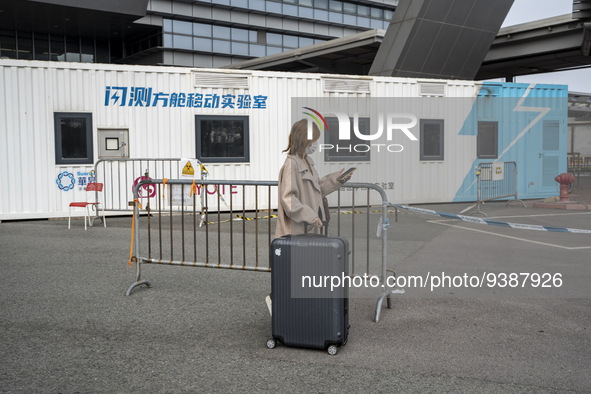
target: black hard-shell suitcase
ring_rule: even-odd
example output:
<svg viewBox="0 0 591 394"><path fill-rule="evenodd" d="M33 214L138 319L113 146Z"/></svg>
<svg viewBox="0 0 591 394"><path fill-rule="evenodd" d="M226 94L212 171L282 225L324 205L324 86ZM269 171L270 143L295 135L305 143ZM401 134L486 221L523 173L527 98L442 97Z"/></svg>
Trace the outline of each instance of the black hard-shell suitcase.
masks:
<svg viewBox="0 0 591 394"><path fill-rule="evenodd" d="M348 287L331 288L330 281L321 284L325 277L331 278L335 276L341 279L348 275L348 266L349 244L346 238L325 236L314 234L302 234L281 237L273 240L270 247L272 276L272 338L267 343L268 348L274 348L277 341L288 346L322 349L328 350L329 354L336 354L339 346L344 345L347 341L349 326L348 303ZM315 281L306 281L303 287L300 281L306 276L314 276Z"/></svg>

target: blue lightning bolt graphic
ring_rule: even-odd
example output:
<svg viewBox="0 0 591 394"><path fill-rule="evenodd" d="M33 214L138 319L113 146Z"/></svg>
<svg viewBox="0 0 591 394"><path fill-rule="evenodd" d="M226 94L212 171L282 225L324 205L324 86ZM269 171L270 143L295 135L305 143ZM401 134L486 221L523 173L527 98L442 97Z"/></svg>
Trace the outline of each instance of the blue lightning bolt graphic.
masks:
<svg viewBox="0 0 591 394"><path fill-rule="evenodd" d="M117 103L119 100L121 96L120 96L118 91L116 90L112 93L111 98L114 99L114 103Z"/></svg>
<svg viewBox="0 0 591 394"><path fill-rule="evenodd" d="M503 156L510 150L512 146L516 143L534 126L545 116L551 111L551 108L543 107L532 107L522 106L523 103L530 93L530 92L535 86L535 84L530 84L521 98L513 110L517 112L529 112L538 113L538 116L531 121L516 137L499 155L495 162L500 161Z"/></svg>

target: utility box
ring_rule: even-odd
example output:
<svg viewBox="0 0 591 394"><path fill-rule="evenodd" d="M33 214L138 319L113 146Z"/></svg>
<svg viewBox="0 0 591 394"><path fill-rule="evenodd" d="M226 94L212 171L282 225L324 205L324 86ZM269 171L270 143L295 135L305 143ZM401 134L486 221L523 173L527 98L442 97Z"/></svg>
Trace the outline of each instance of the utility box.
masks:
<svg viewBox="0 0 591 394"><path fill-rule="evenodd" d="M99 149L99 159L120 159L129 158L129 131L126 129L98 129Z"/></svg>

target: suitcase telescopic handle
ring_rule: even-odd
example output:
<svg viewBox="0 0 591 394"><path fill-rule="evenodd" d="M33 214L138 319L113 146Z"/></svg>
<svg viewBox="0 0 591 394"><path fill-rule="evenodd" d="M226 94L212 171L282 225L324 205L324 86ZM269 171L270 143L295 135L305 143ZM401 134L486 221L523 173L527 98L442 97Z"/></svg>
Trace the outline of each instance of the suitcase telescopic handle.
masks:
<svg viewBox="0 0 591 394"><path fill-rule="evenodd" d="M323 221L324 235L328 236L328 226L329 222L327 221ZM307 222L303 222L304 228L304 233L307 234L308 234L308 226L311 225ZM322 235L322 230L321 233Z"/></svg>

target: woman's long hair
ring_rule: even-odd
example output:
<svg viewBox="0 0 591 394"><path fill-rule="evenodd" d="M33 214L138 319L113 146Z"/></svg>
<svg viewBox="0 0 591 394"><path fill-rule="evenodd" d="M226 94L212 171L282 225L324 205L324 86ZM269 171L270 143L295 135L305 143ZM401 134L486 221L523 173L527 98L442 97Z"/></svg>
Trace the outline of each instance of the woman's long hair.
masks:
<svg viewBox="0 0 591 394"><path fill-rule="evenodd" d="M287 152L288 154L297 155L303 158L307 148L311 143L319 139L320 135L320 131L316 124L312 123L313 139L309 141L307 137L308 127L308 119L302 119L293 124L291 129L288 141L288 147L282 152Z"/></svg>

